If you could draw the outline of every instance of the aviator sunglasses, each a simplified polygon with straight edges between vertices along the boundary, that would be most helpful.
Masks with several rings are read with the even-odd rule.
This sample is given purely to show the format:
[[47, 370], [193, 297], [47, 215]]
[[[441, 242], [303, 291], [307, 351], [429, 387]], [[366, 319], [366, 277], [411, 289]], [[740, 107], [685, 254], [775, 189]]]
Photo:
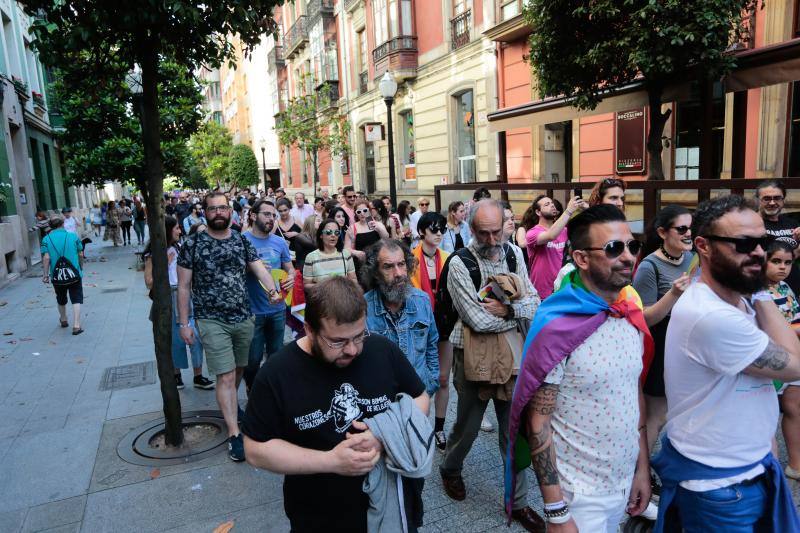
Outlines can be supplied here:
[[750, 254], [759, 246], [765, 251], [775, 239], [775, 237], [770, 235], [765, 235], [761, 237], [743, 237], [739, 238], [733, 237], [726, 237], [714, 235], [706, 235], [704, 238], [714, 241], [733, 243], [737, 253], [746, 254]]
[[583, 248], [584, 251], [604, 251], [606, 255], [609, 259], [614, 259], [620, 256], [624, 251], [626, 247], [633, 256], [637, 256], [641, 250], [643, 245], [640, 241], [633, 239], [626, 242], [619, 240], [613, 240], [608, 242], [602, 247], [591, 247]]

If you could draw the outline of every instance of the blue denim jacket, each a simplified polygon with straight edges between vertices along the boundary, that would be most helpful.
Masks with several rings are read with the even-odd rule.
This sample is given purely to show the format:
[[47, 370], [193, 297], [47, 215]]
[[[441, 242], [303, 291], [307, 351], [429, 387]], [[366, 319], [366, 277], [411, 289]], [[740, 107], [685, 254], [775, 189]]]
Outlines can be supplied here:
[[396, 324], [388, 312], [377, 289], [365, 293], [367, 304], [367, 324], [369, 331], [384, 336], [396, 344], [408, 359], [423, 382], [429, 395], [435, 393], [439, 386], [438, 334], [433, 313], [428, 296], [420, 289], [410, 288], [403, 311]]

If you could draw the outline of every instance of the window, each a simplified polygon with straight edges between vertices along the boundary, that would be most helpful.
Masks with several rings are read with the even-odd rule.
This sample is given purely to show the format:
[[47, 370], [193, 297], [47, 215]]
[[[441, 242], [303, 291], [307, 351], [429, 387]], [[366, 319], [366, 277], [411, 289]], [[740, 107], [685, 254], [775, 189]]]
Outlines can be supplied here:
[[383, 43], [388, 40], [386, 4], [386, 0], [374, 0], [373, 8], [375, 39], [375, 44], [378, 45]]
[[398, 115], [400, 124], [401, 138], [401, 161], [405, 168], [404, 179], [409, 180], [416, 180], [415, 163], [415, 151], [414, 124], [413, 113], [409, 110], [402, 112]]
[[501, 17], [500, 17], [502, 21], [508, 20], [516, 16], [521, 12], [520, 6], [521, 0], [501, 0]]
[[373, 14], [375, 25], [375, 44], [379, 45], [397, 36], [413, 34], [412, 25], [412, 11], [411, 0], [374, 0], [373, 5]]
[[367, 55], [367, 51], [366, 36], [364, 30], [362, 30], [357, 32], [358, 58], [358, 62], [357, 67], [359, 72], [364, 72], [368, 70]]
[[300, 162], [302, 174], [302, 184], [308, 184], [308, 159], [305, 151], [301, 149], [300, 152]]
[[455, 111], [454, 116], [456, 121], [454, 125], [456, 134], [456, 156], [457, 162], [456, 175], [459, 183], [471, 183], [476, 181], [475, 141], [473, 91], [468, 90], [454, 96]]
[[[675, 114], [676, 133], [675, 144], [675, 167], [674, 180], [691, 180], [700, 178], [700, 153], [702, 120], [703, 116], [699, 94], [695, 96], [696, 86], [692, 87], [693, 99], [678, 103]], [[713, 87], [712, 108], [712, 142], [711, 175], [701, 177], [708, 179], [719, 179], [722, 168], [724, 139], [725, 102], [723, 89], [721, 83], [715, 82]]]
[[453, 0], [453, 17], [463, 13], [468, 9], [467, 0]]
[[290, 186], [293, 178], [293, 172], [291, 160], [291, 150], [289, 146], [284, 146], [284, 157], [286, 164], [286, 169], [288, 178], [287, 179], [287, 186]]

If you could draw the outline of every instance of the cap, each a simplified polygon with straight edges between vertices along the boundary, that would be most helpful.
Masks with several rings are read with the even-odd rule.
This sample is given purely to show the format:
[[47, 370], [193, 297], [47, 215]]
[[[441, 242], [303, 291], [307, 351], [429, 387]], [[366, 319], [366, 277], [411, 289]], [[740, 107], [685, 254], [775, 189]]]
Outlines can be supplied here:
[[72, 208], [70, 207], [66, 207], [62, 209], [62, 213], [64, 213], [64, 214], [72, 212]]

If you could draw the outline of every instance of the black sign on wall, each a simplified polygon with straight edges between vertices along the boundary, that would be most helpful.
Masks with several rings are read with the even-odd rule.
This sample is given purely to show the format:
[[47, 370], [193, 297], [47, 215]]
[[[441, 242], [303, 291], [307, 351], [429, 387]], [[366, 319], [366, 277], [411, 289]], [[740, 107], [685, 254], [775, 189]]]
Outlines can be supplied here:
[[646, 115], [645, 108], [634, 109], [616, 112], [616, 174], [645, 174], [646, 143], [645, 134], [645, 121]]

